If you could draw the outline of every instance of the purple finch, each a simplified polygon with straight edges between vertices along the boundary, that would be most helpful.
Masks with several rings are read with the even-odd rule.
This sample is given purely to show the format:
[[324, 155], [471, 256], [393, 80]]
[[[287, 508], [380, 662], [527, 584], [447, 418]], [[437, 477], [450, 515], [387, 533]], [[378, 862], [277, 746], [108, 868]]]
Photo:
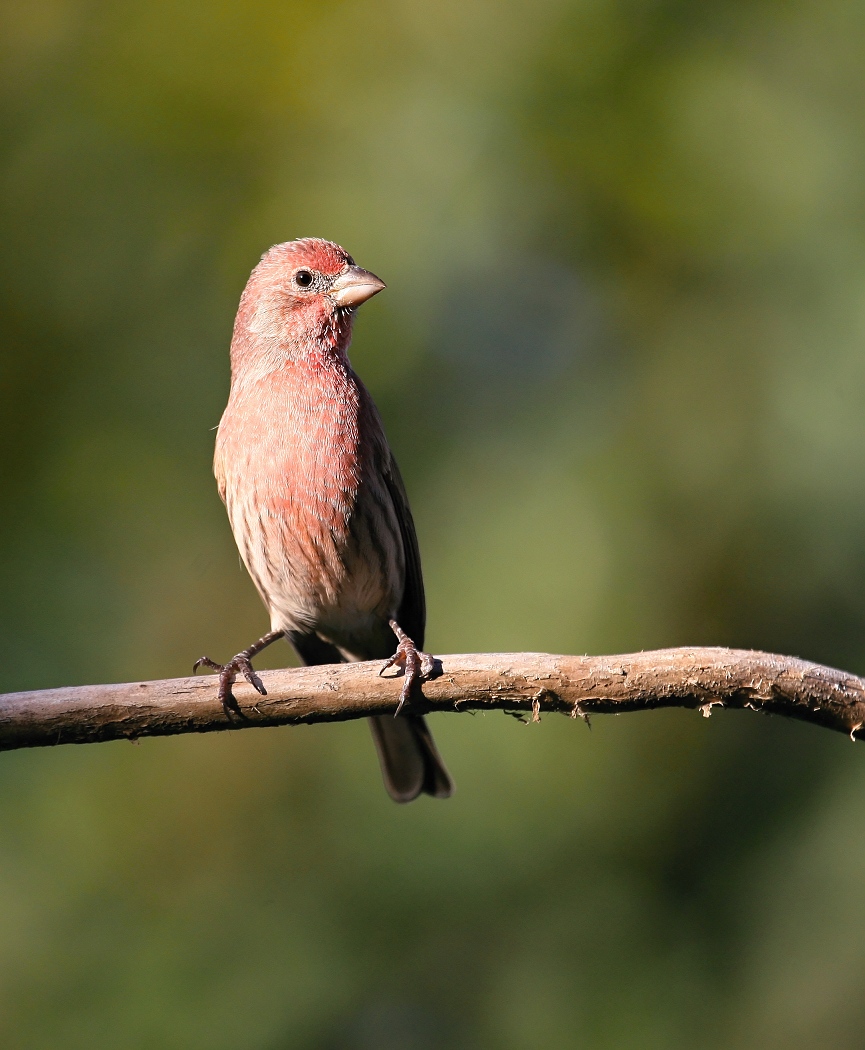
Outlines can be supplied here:
[[197, 662], [219, 670], [219, 697], [228, 712], [236, 707], [230, 686], [239, 672], [263, 694], [264, 689], [249, 661], [282, 635], [289, 640], [305, 664], [384, 659], [405, 669], [397, 717], [379, 716], [369, 719], [387, 790], [396, 801], [408, 802], [423, 792], [444, 799], [454, 788], [423, 718], [403, 708], [414, 682], [432, 672], [434, 660], [422, 651], [425, 622], [424, 590], [416, 535], [405, 489], [374, 403], [347, 357], [356, 307], [386, 287], [379, 278], [358, 266], [339, 245], [319, 239], [303, 239], [271, 247], [253, 272], [241, 297], [231, 347], [231, 391], [217, 434], [214, 470], [240, 554], [270, 614], [272, 631], [222, 666], [205, 657]]

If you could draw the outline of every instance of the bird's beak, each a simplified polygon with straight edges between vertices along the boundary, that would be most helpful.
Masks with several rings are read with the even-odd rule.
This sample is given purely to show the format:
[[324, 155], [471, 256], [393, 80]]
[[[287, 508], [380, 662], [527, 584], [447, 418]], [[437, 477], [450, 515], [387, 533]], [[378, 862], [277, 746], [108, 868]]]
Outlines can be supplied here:
[[335, 278], [328, 291], [329, 296], [341, 307], [349, 308], [358, 306], [372, 297], [386, 287], [385, 283], [372, 273], [353, 264]]

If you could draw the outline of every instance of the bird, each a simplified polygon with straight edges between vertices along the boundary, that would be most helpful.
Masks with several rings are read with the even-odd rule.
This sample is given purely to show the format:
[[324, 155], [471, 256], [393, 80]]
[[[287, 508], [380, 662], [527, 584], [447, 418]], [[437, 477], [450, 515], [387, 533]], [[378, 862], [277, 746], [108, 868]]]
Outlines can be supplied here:
[[380, 674], [396, 665], [405, 675], [396, 715], [373, 716], [369, 720], [387, 793], [397, 802], [409, 802], [423, 793], [447, 799], [455, 788], [424, 718], [410, 709], [413, 685], [434, 673], [436, 660], [423, 651], [426, 609], [418, 541], [405, 487], [374, 400], [350, 364], [348, 353], [357, 307], [387, 287], [379, 277], [357, 265], [347, 251], [332, 241], [308, 237], [277, 244], [263, 254], [241, 296], [232, 336], [230, 395], [215, 436], [214, 473], [241, 558], [270, 616], [272, 630], [223, 665], [204, 655], [194, 665], [218, 671], [218, 696], [229, 718], [239, 713], [231, 687], [239, 673], [262, 695], [267, 692], [250, 661], [266, 647], [285, 636], [304, 665], [384, 659]]

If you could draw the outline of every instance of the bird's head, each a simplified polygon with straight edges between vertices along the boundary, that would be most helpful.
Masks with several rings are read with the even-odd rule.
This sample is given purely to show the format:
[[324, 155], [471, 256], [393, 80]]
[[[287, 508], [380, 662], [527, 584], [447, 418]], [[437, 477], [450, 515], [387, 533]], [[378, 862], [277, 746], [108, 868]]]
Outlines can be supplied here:
[[278, 346], [291, 357], [315, 347], [344, 352], [350, 339], [353, 316], [357, 307], [386, 287], [378, 277], [356, 265], [350, 255], [336, 243], [316, 238], [304, 238], [274, 246], [266, 252], [252, 274], [243, 295], [235, 327], [236, 350], [246, 359], [253, 349], [252, 343], [257, 343], [259, 352], [264, 351], [263, 342], [273, 351]]

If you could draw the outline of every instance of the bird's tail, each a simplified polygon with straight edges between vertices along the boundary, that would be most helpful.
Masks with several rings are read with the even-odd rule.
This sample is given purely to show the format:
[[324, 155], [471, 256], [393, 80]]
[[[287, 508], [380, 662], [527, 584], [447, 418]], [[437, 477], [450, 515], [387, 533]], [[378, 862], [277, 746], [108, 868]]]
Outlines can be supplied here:
[[378, 754], [385, 787], [393, 800], [402, 803], [411, 801], [423, 793], [439, 798], [449, 798], [453, 793], [454, 785], [446, 769], [424, 718], [419, 715], [401, 714], [395, 717], [389, 715], [372, 717], [368, 719]]
[[[421, 715], [402, 713], [397, 716], [375, 716], [368, 719], [378, 754], [385, 786], [391, 798], [400, 803], [410, 802], [424, 792], [436, 798], [447, 798], [453, 794], [454, 786], [437, 749], [425, 720]], [[286, 636], [305, 665], [315, 665], [343, 662], [345, 658], [336, 648], [313, 633], [286, 632]]]

